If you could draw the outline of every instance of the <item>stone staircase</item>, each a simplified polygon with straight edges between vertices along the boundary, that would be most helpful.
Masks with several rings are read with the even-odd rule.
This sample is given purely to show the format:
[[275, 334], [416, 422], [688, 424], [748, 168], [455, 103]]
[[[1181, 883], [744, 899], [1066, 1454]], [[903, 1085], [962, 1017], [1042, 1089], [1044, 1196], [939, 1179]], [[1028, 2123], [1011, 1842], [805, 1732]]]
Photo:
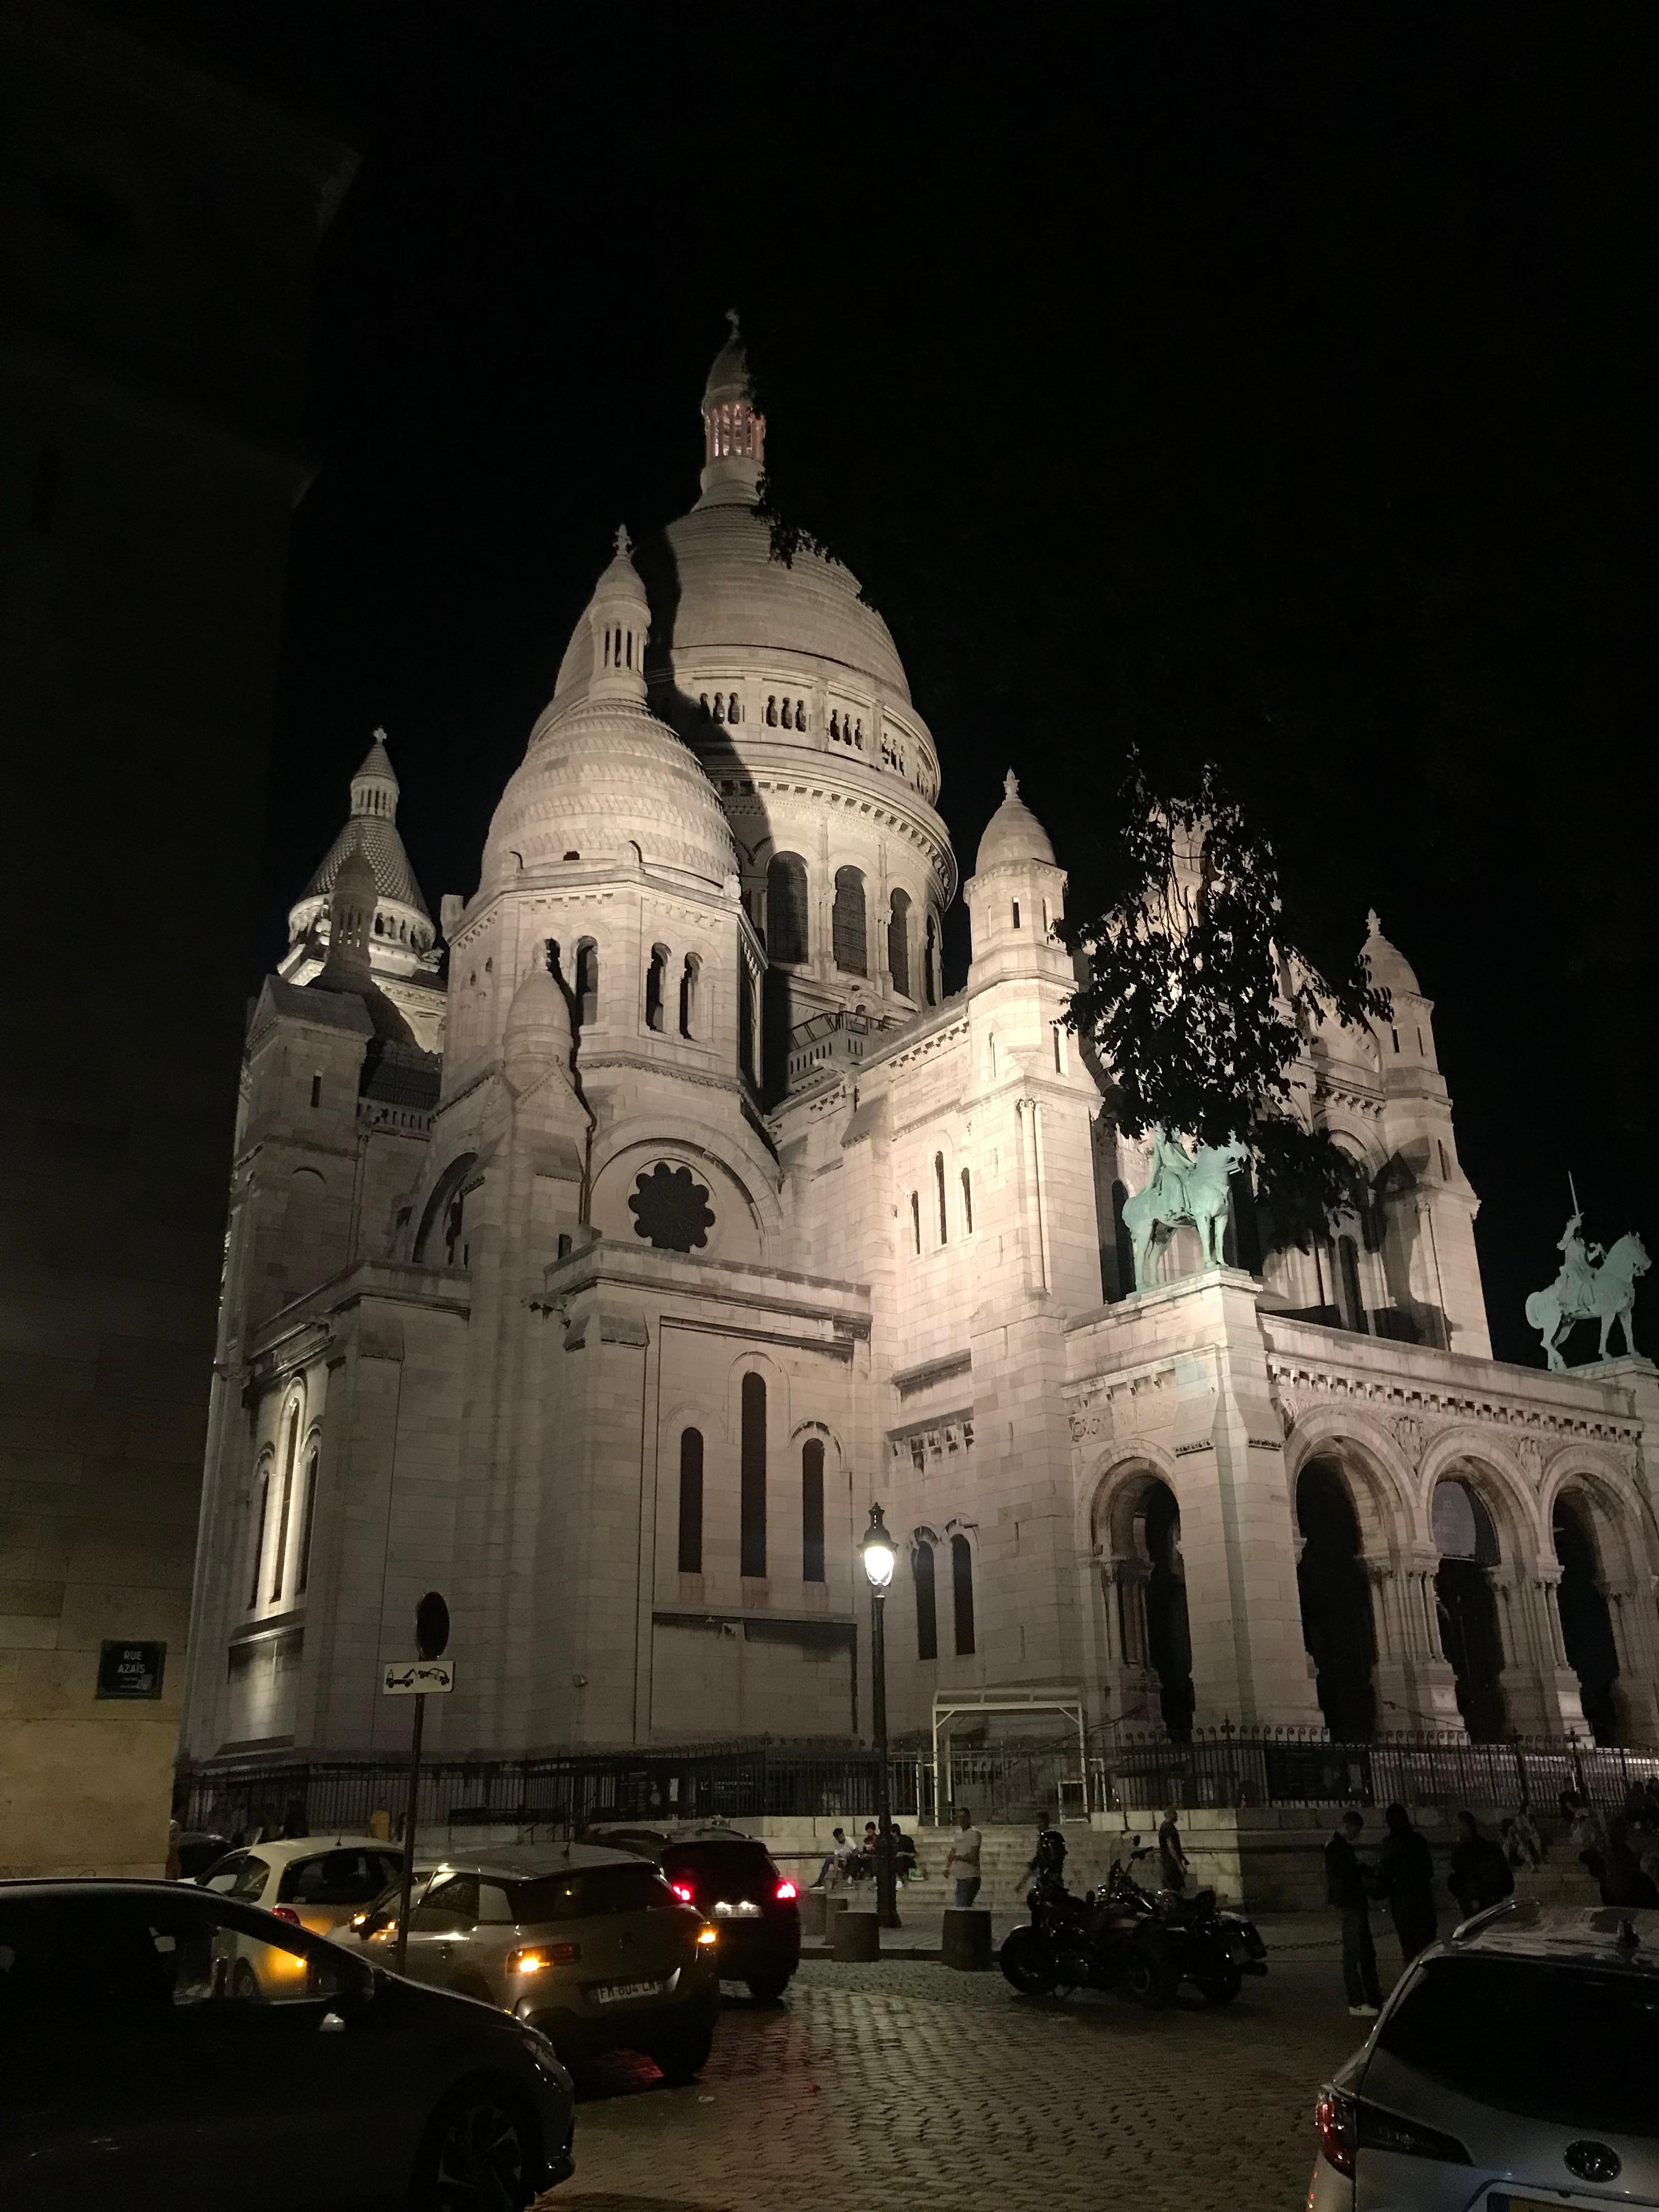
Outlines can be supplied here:
[[[1034, 1822], [1030, 1825], [981, 1827], [981, 1888], [976, 1903], [999, 1915], [1023, 1913], [1030, 1881], [1029, 1869], [1039, 1831]], [[954, 1880], [945, 1881], [943, 1869], [955, 1831], [923, 1826], [907, 1830], [915, 1837], [921, 1873], [900, 1886], [899, 1912], [939, 1913], [954, 1903]], [[1069, 1847], [1065, 1873], [1068, 1887], [1076, 1892], [1105, 1881], [1112, 1856], [1122, 1848], [1118, 1836], [1069, 1823], [1063, 1831]], [[867, 1887], [861, 1882], [854, 1886], [855, 1897]]]

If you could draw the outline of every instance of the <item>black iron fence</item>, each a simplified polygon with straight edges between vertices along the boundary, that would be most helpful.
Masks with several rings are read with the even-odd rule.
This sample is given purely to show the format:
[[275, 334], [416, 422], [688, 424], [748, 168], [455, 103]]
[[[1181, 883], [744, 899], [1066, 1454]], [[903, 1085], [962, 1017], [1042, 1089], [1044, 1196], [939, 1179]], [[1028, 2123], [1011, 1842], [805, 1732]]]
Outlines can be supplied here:
[[1659, 1779], [1659, 1750], [1625, 1749], [1560, 1739], [1525, 1739], [1480, 1744], [1447, 1735], [1389, 1735], [1362, 1744], [1335, 1744], [1311, 1733], [1245, 1734], [1224, 1729], [1200, 1733], [1183, 1745], [1149, 1737], [1093, 1747], [1091, 1796], [1097, 1809], [1167, 1805], [1239, 1807], [1406, 1804], [1555, 1809], [1562, 1791], [1581, 1792], [1606, 1809], [1622, 1804], [1632, 1783]]
[[[878, 1790], [876, 1753], [862, 1747], [752, 1743], [633, 1752], [552, 1754], [515, 1760], [434, 1760], [422, 1766], [418, 1820], [424, 1830], [531, 1826], [568, 1836], [605, 1822], [805, 1816], [866, 1819], [876, 1814]], [[178, 1815], [185, 1827], [232, 1835], [304, 1822], [303, 1832], [367, 1832], [377, 1812], [400, 1826], [407, 1796], [407, 1761], [390, 1755], [378, 1758], [213, 1761], [180, 1770]], [[890, 1761], [894, 1811], [912, 1820], [932, 1818], [931, 1768], [913, 1752], [898, 1752]]]
[[[1480, 1745], [1445, 1736], [1385, 1736], [1368, 1744], [1337, 1745], [1310, 1733], [1244, 1734], [1224, 1729], [1178, 1745], [1162, 1738], [1114, 1740], [1097, 1731], [1083, 1778], [1074, 1742], [942, 1744], [937, 1798], [930, 1746], [907, 1742], [890, 1756], [893, 1812], [900, 1819], [925, 1823], [948, 1818], [953, 1797], [972, 1804], [978, 1818], [1026, 1822], [1137, 1807], [1320, 1807], [1351, 1802], [1553, 1810], [1563, 1790], [1581, 1791], [1606, 1809], [1618, 1807], [1633, 1782], [1659, 1780], [1659, 1750], [1622, 1749], [1550, 1738]], [[855, 1745], [749, 1742], [495, 1759], [435, 1760], [422, 1768], [419, 1821], [427, 1832], [534, 1827], [562, 1838], [606, 1822], [805, 1816], [864, 1820], [877, 1811], [877, 1763], [874, 1750]], [[232, 1835], [300, 1824], [305, 1832], [367, 1832], [377, 1813], [400, 1827], [407, 1793], [406, 1762], [390, 1757], [217, 1760], [180, 1769], [178, 1808], [184, 1826]]]

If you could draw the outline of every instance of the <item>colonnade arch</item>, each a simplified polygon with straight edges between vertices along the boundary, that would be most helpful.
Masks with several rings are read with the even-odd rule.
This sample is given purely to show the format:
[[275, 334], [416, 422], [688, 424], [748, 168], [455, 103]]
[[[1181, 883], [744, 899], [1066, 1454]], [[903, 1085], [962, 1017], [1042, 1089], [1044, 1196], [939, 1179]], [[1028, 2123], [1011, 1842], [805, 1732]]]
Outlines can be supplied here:
[[1178, 1500], [1163, 1471], [1149, 1462], [1139, 1462], [1108, 1472], [1096, 1497], [1093, 1535], [1106, 1617], [1107, 1662], [1115, 1680], [1115, 1717], [1146, 1727], [1162, 1726], [1175, 1741], [1190, 1738], [1194, 1706], [1192, 1648]]

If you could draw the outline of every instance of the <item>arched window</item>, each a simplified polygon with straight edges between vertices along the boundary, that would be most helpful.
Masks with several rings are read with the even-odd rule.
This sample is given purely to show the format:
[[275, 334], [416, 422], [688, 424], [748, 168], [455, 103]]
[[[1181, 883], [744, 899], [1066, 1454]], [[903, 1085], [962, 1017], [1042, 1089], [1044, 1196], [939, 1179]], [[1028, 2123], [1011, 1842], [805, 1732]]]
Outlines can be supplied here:
[[956, 1652], [960, 1656], [970, 1655], [975, 1650], [975, 1609], [972, 1552], [968, 1537], [958, 1533], [951, 1539]]
[[893, 891], [890, 897], [888, 931], [888, 964], [890, 979], [895, 990], [908, 997], [910, 990], [908, 923], [911, 902], [907, 893], [900, 888]]
[[961, 1183], [964, 1226], [964, 1234], [972, 1235], [974, 1227], [970, 1170], [965, 1167], [961, 1171]]
[[758, 1029], [754, 980], [745, 973], [740, 980], [738, 987], [738, 1047], [741, 1069], [753, 1080], [758, 1080]]
[[307, 1456], [305, 1478], [305, 1490], [295, 1595], [305, 1594], [308, 1587], [309, 1570], [314, 1522], [319, 1464], [319, 1451], [314, 1446]]
[[805, 864], [799, 855], [791, 853], [775, 854], [768, 867], [766, 933], [769, 956], [773, 962], [803, 963], [809, 957], [808, 888]]
[[681, 1037], [694, 1040], [700, 1033], [700, 999], [701, 961], [696, 954], [687, 954], [679, 986], [678, 1029]]
[[938, 928], [936, 918], [930, 913], [926, 929], [924, 981], [926, 1001], [930, 1007], [937, 1003], [939, 986], [938, 968]]
[[297, 1404], [290, 1408], [287, 1423], [278, 1522], [270, 1597], [273, 1602], [282, 1598], [285, 1581], [287, 1550], [296, 1463], [300, 1411]]
[[917, 1655], [921, 1661], [936, 1660], [938, 1654], [938, 1637], [935, 1555], [933, 1541], [924, 1537], [916, 1542], [911, 1554], [916, 1612]]
[[653, 945], [646, 981], [646, 1018], [647, 1028], [659, 1032], [663, 1030], [665, 1022], [664, 1004], [666, 976], [670, 957], [668, 947], [659, 944]]
[[935, 1182], [939, 1240], [941, 1245], [948, 1242], [948, 1225], [945, 1174], [942, 1154], [936, 1153], [933, 1164]]
[[914, 1191], [910, 1194], [909, 1201], [914, 1249], [916, 1255], [920, 1255], [921, 1248], [920, 1224], [920, 1206], [919, 1193]]
[[591, 939], [582, 939], [575, 948], [574, 971], [574, 990], [577, 1018], [580, 1025], [586, 1025], [597, 1020], [599, 1004], [599, 953], [596, 943]]
[[251, 1611], [258, 1602], [259, 1585], [270, 1498], [271, 1471], [270, 1462], [265, 1462], [257, 1476], [257, 1504], [254, 1511], [251, 1560], [246, 1604]]
[[802, 1447], [802, 1550], [804, 1582], [822, 1583], [825, 1579], [824, 1516], [824, 1448], [821, 1439], [811, 1438]]
[[767, 1571], [767, 1394], [764, 1378], [752, 1372], [744, 1375], [741, 1386], [740, 1499], [740, 1573], [745, 1577], [764, 1577]]
[[836, 871], [832, 922], [832, 941], [835, 965], [844, 972], [863, 975], [867, 974], [865, 879], [860, 869], [848, 866]]
[[690, 1427], [681, 1433], [678, 1504], [678, 1571], [684, 1574], [702, 1574], [702, 1569], [703, 1467], [704, 1448], [702, 1431]]
[[[425, 1206], [413, 1247], [412, 1259], [430, 1265], [465, 1265], [463, 1234], [465, 1199], [464, 1186], [477, 1162], [477, 1153], [470, 1152], [459, 1155], [441, 1176]], [[438, 1249], [429, 1249], [435, 1242]]]

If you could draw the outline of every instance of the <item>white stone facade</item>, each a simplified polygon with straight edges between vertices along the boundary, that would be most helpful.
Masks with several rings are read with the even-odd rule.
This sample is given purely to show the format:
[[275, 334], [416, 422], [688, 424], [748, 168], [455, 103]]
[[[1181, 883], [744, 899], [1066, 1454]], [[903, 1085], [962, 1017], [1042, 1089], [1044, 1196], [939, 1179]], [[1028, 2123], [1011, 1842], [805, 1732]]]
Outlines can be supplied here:
[[1449, 1728], [1659, 1739], [1653, 1470], [1659, 1380], [1632, 1358], [1557, 1377], [1492, 1362], [1464, 1178], [1426, 998], [1375, 923], [1368, 954], [1394, 1000], [1390, 1023], [1307, 1038], [1299, 1104], [1363, 1160], [1376, 1203], [1318, 1254], [1258, 1256], [1246, 1200], [1221, 1269], [1177, 1237], [1159, 1287], [1128, 1297], [1117, 1204], [1146, 1180], [1146, 1152], [1114, 1135], [1091, 1058], [1063, 1028], [1073, 971], [1054, 939], [1066, 878], [1012, 779], [967, 884], [973, 955], [966, 990], [943, 995], [938, 945], [957, 866], [936, 803], [939, 762], [886, 629], [844, 570], [812, 552], [777, 562], [754, 506], [763, 439], [734, 339], [710, 375], [700, 501], [637, 553], [622, 535], [490, 829], [476, 895], [442, 902], [449, 970], [440, 999], [427, 909], [395, 835], [396, 782], [379, 741], [354, 784], [354, 817], [307, 893], [249, 1029], [195, 1599], [185, 1749], [198, 1759], [295, 1747], [355, 1754], [399, 1748], [407, 1717], [377, 1692], [381, 1662], [408, 1656], [419, 1594], [447, 1595], [459, 1686], [428, 1717], [433, 1750], [486, 1753], [867, 1729], [868, 1610], [854, 1549], [873, 1498], [902, 1545], [887, 1632], [892, 1727], [922, 1729], [939, 1693], [1079, 1686], [1095, 1724]]

